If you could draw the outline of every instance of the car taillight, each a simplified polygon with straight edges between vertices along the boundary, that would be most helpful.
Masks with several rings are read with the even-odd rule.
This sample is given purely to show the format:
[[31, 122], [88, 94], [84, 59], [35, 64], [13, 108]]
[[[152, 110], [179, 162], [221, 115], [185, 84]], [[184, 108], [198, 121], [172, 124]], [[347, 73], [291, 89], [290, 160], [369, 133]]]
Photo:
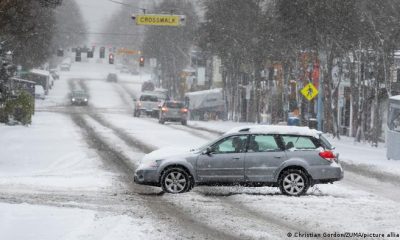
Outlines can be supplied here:
[[168, 108], [164, 107], [161, 108], [162, 112], [168, 112]]
[[142, 106], [141, 102], [137, 102], [137, 106], [141, 107]]
[[336, 156], [335, 155], [332, 151], [326, 150], [319, 153], [319, 155], [323, 158], [328, 161], [332, 161], [331, 162], [335, 160], [336, 160]]
[[182, 108], [181, 111], [183, 113], [187, 113], [188, 111], [188, 109], [186, 108]]

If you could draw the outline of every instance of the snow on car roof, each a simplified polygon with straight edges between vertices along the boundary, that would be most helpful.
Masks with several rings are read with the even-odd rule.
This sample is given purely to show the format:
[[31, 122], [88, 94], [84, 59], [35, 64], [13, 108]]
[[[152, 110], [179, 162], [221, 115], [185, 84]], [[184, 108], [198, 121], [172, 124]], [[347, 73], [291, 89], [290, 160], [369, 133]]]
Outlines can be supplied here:
[[310, 136], [314, 137], [319, 138], [319, 136], [322, 132], [306, 127], [291, 126], [273, 125], [248, 125], [250, 126], [246, 126], [236, 127], [232, 129], [225, 133], [225, 135], [237, 133], [242, 133], [246, 132], [251, 133], [277, 134], [297, 135], [306, 136]]
[[33, 69], [29, 71], [30, 73], [38, 75], [47, 76], [47, 78], [50, 74], [50, 72], [45, 70], [37, 69]]
[[400, 95], [398, 95], [396, 96], [389, 97], [391, 98], [389, 99], [396, 100], [400, 101]]
[[204, 95], [208, 94], [213, 93], [218, 93], [222, 92], [222, 88], [214, 88], [216, 89], [205, 90], [201, 91], [189, 92], [184, 95], [188, 96]]

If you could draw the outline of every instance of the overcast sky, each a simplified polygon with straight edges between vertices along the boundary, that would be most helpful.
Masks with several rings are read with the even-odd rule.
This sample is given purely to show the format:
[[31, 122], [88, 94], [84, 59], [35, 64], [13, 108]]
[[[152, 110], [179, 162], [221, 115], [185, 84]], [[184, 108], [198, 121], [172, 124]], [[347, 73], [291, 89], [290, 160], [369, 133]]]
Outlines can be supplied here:
[[[88, 28], [89, 28], [89, 32], [101, 32], [103, 26], [117, 9], [123, 6], [121, 6], [108, 0], [76, 0], [80, 7], [85, 20], [86, 20]], [[96, 35], [89, 35], [90, 42], [96, 42]]]

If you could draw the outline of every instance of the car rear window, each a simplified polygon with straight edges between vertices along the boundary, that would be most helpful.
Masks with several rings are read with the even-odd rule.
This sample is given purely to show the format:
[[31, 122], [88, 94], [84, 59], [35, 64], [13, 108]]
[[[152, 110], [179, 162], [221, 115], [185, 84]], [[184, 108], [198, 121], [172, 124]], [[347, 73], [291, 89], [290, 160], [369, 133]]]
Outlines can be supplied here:
[[184, 107], [183, 103], [177, 102], [167, 102], [166, 105], [168, 108], [182, 108]]
[[334, 148], [326, 138], [322, 135], [320, 135], [320, 139], [325, 148], [329, 149], [333, 149]]
[[292, 149], [290, 148], [301, 149], [314, 149], [318, 148], [318, 147], [311, 138], [312, 137], [304, 136], [282, 136], [285, 146], [286, 149]]
[[143, 95], [140, 97], [140, 101], [145, 101], [154, 102], [158, 102], [158, 97], [156, 96], [147, 95]]

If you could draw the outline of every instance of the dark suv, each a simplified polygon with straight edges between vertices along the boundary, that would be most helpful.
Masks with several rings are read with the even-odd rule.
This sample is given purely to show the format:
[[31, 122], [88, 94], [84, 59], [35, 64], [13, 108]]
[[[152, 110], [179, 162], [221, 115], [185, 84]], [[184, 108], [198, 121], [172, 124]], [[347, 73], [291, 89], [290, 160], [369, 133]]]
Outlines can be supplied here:
[[155, 151], [145, 156], [136, 171], [134, 178], [136, 183], [163, 187], [164, 192], [175, 193], [182, 193], [190, 190], [196, 185], [231, 185], [238, 184], [246, 186], [269, 186], [278, 187], [284, 195], [298, 196], [306, 193], [309, 187], [315, 184], [331, 183], [343, 179], [343, 171], [338, 159], [338, 155], [330, 144], [323, 136], [321, 132], [304, 127], [288, 126], [256, 125], [245, 127], [235, 128], [216, 140], [198, 149], [179, 153], [173, 152], [169, 149]]
[[87, 93], [81, 90], [77, 90], [70, 93], [70, 100], [72, 105], [88, 105], [88, 103], [89, 97]]

